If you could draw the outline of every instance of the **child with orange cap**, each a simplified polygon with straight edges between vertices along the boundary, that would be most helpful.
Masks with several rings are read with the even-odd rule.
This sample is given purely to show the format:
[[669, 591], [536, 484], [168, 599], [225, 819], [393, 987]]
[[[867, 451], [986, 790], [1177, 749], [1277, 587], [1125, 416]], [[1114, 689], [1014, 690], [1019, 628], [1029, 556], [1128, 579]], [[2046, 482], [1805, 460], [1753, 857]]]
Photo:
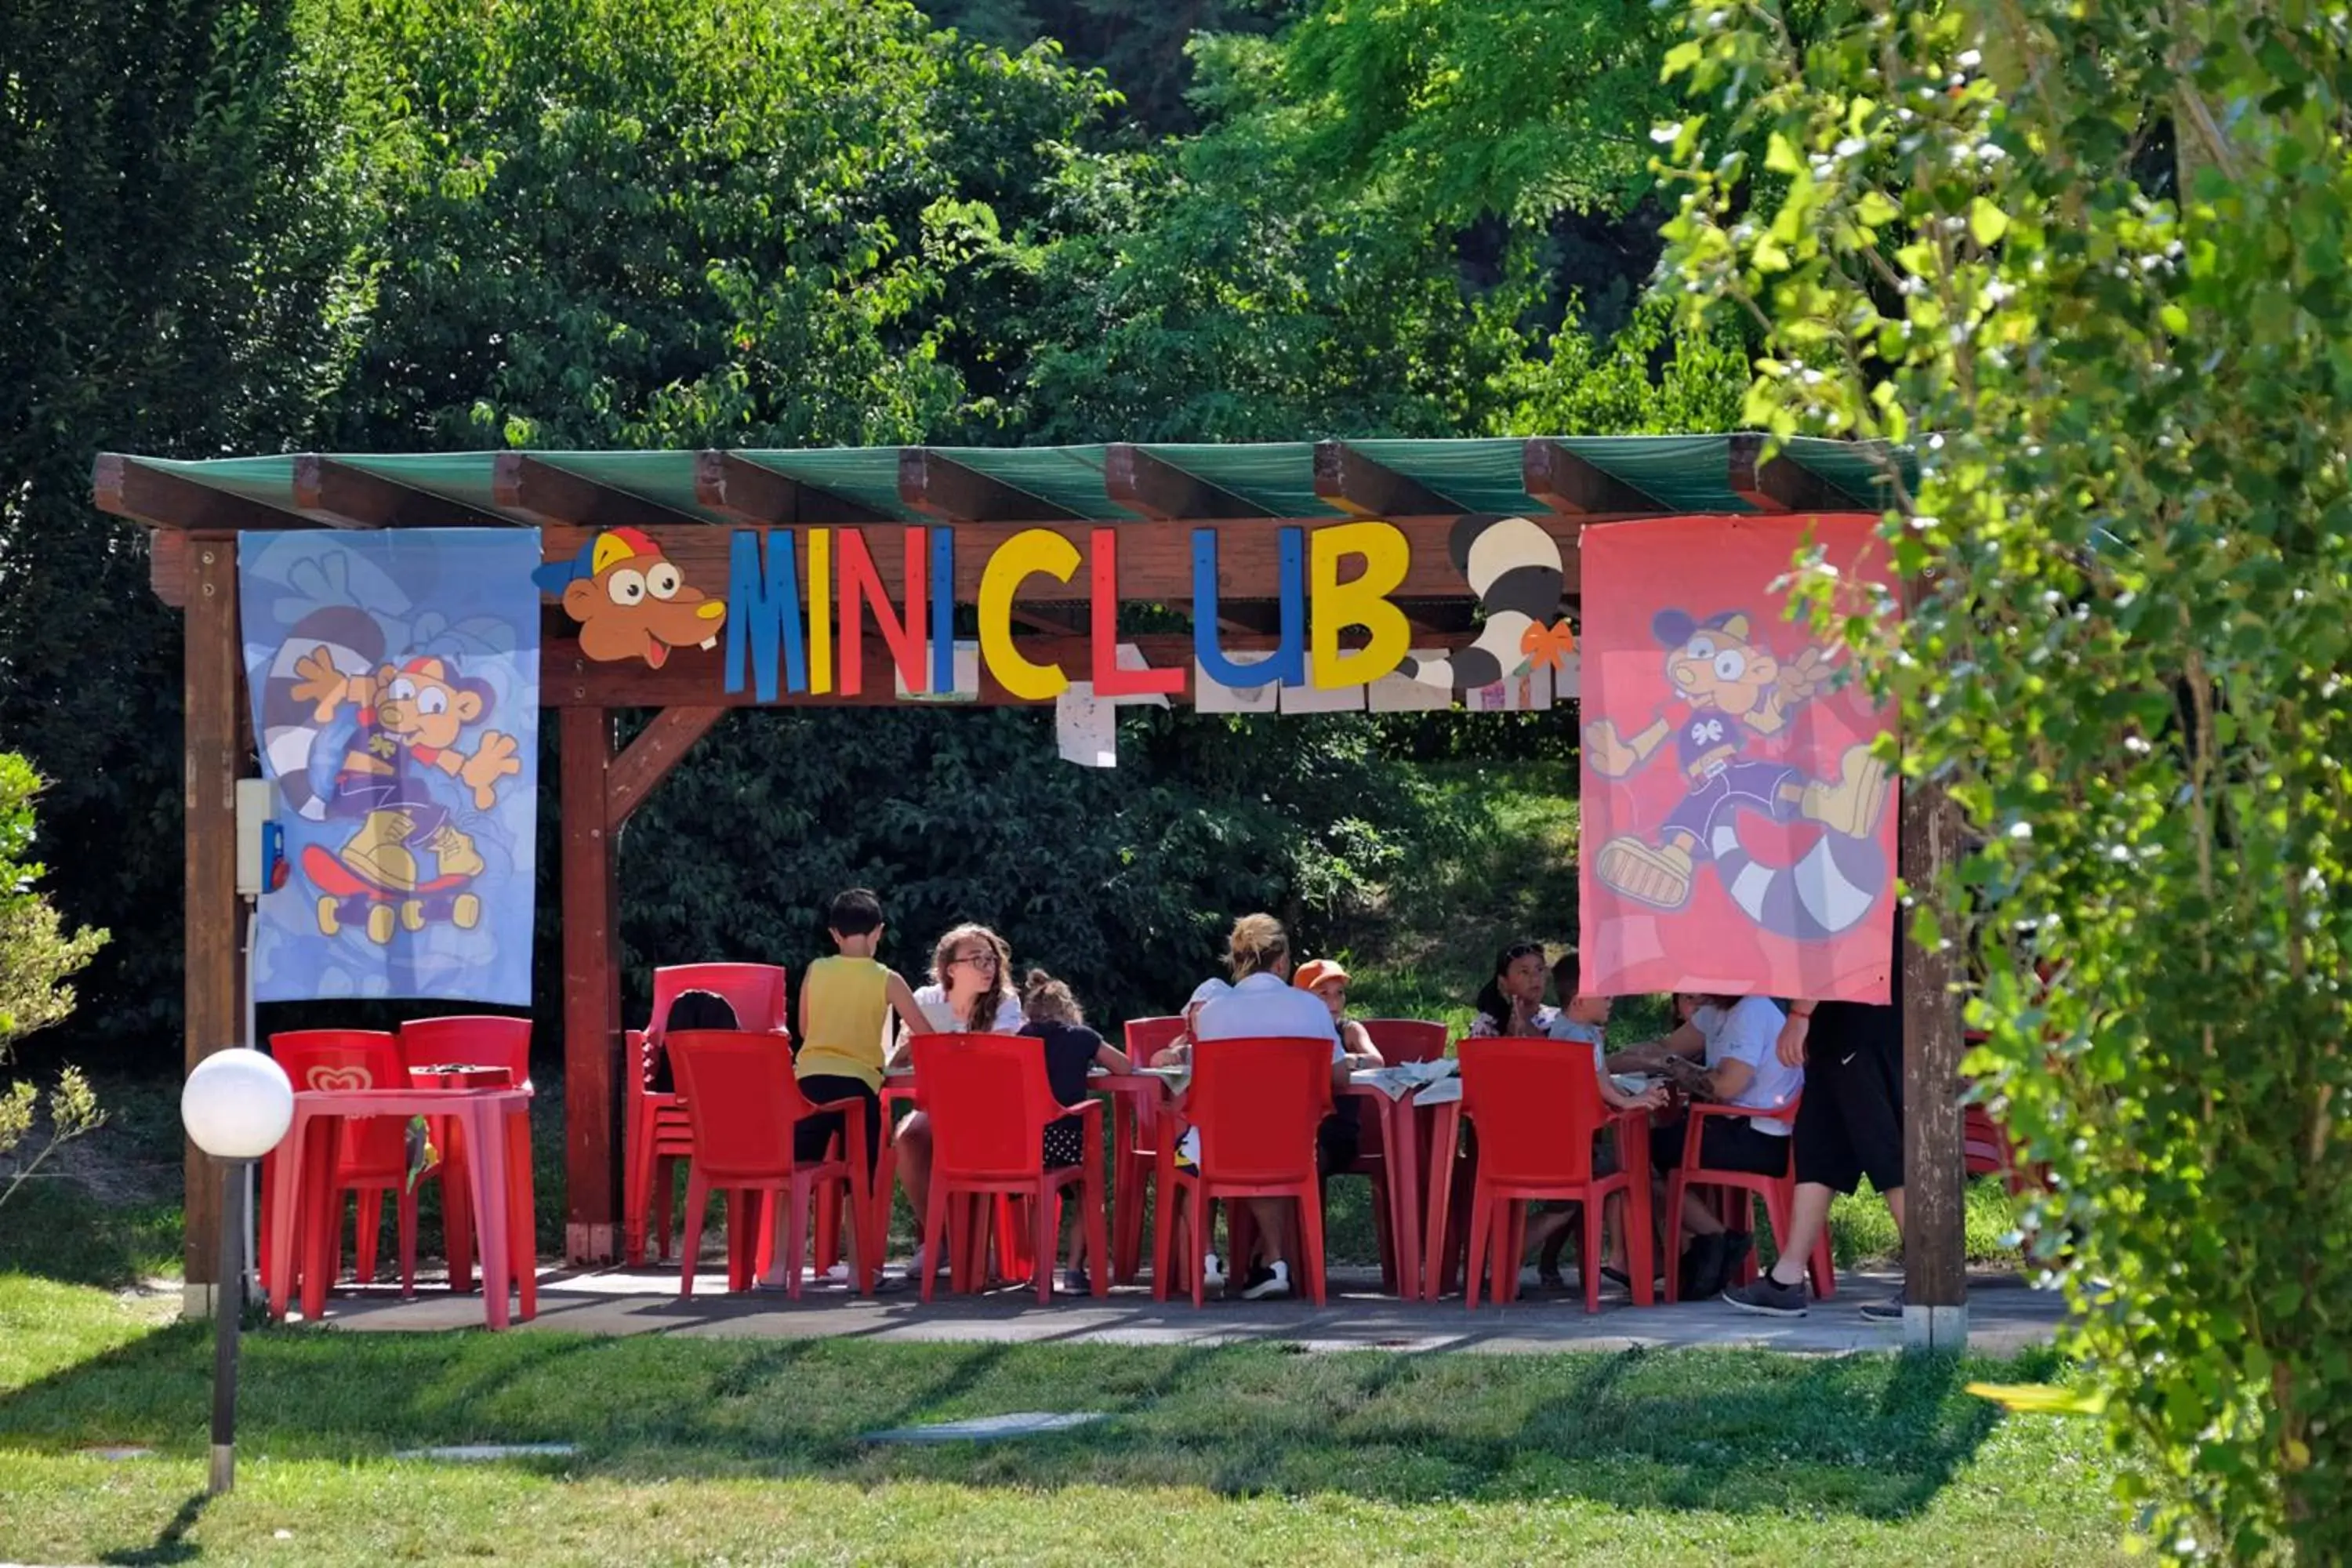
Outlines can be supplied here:
[[[1298, 967], [1293, 974], [1294, 987], [1316, 994], [1329, 1010], [1340, 1043], [1333, 1059], [1335, 1084], [1343, 1084], [1353, 1071], [1381, 1067], [1384, 1061], [1362, 1024], [1345, 1017], [1349, 975], [1336, 960], [1314, 959]], [[1344, 1171], [1354, 1163], [1360, 1151], [1360, 1103], [1351, 1096], [1336, 1097], [1333, 1110], [1318, 1130], [1318, 1165], [1325, 1174]]]

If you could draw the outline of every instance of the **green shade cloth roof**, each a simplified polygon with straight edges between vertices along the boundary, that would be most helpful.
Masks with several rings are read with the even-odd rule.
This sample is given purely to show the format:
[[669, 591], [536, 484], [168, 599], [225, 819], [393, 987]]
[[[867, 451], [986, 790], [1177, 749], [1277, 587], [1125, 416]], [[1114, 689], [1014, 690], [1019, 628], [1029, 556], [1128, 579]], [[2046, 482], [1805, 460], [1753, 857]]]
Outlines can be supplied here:
[[[1556, 443], [1649, 500], [1660, 513], [1744, 512], [1757, 510], [1730, 489], [1730, 435], [1562, 437]], [[1526, 438], [1367, 439], [1346, 442], [1350, 453], [1422, 485], [1463, 512], [1542, 513], [1548, 509], [1525, 489]], [[1316, 493], [1314, 442], [1140, 445], [1140, 450], [1279, 519], [1311, 520], [1346, 515]], [[1116, 523], [1140, 521], [1137, 512], [1109, 498], [1105, 486], [1106, 446], [920, 448], [1083, 519]], [[900, 447], [855, 448], [741, 449], [730, 454], [886, 518], [924, 521], [899, 491]], [[697, 500], [694, 450], [524, 453], [586, 480], [716, 525], [732, 521]], [[397, 455], [332, 454], [332, 460], [386, 480], [521, 523], [532, 520], [497, 502], [493, 482], [496, 451]], [[126, 460], [258, 505], [293, 512], [296, 457], [290, 455], [191, 461], [132, 457]], [[1910, 484], [1916, 466], [1907, 450], [1802, 437], [1783, 447], [1781, 456], [1866, 506], [1874, 506], [1891, 459]]]

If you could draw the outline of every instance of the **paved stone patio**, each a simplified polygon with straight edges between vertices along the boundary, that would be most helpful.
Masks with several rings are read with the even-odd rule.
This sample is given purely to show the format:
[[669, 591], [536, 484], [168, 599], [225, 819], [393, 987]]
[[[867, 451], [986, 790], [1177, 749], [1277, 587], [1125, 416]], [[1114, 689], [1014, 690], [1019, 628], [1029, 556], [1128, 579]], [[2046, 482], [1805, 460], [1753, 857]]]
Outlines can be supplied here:
[[[1467, 1310], [1458, 1296], [1436, 1303], [1405, 1302], [1379, 1294], [1376, 1271], [1335, 1271], [1328, 1306], [1318, 1310], [1304, 1301], [1213, 1301], [1197, 1312], [1187, 1299], [1156, 1304], [1145, 1288], [1117, 1289], [1107, 1300], [1063, 1298], [1041, 1307], [1031, 1291], [1008, 1289], [976, 1297], [951, 1296], [941, 1280], [932, 1305], [923, 1306], [909, 1285], [875, 1298], [854, 1298], [840, 1287], [810, 1283], [797, 1303], [780, 1292], [727, 1296], [723, 1270], [698, 1272], [694, 1299], [679, 1302], [676, 1268], [541, 1272], [537, 1321], [520, 1328], [604, 1334], [667, 1333], [763, 1338], [842, 1337], [892, 1342], [1055, 1342], [1176, 1345], [1279, 1342], [1318, 1352], [1368, 1349], [1517, 1353], [1682, 1347], [1758, 1347], [1819, 1355], [1899, 1348], [1904, 1331], [1864, 1321], [1855, 1309], [1893, 1294], [1900, 1277], [1886, 1271], [1842, 1272], [1837, 1296], [1796, 1320], [1743, 1314], [1718, 1300], [1640, 1309], [1605, 1289], [1600, 1314], [1587, 1315], [1580, 1293], [1537, 1292], [1530, 1275], [1518, 1303]], [[2051, 1340], [2064, 1309], [2061, 1298], [2004, 1273], [1971, 1277], [1969, 1345], [1979, 1353], [2008, 1355]], [[354, 1331], [432, 1331], [482, 1327], [479, 1295], [456, 1297], [421, 1281], [416, 1300], [401, 1301], [396, 1287], [345, 1288], [329, 1300], [328, 1324]]]

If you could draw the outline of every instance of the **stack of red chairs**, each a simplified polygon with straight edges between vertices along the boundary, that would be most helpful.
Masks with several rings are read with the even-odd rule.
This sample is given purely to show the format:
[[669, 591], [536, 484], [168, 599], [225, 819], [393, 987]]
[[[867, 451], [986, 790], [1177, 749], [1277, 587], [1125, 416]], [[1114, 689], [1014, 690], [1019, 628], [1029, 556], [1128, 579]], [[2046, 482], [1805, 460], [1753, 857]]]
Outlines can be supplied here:
[[[1328, 1038], [1271, 1037], [1194, 1042], [1191, 1082], [1174, 1115], [1160, 1121], [1157, 1138], [1159, 1203], [1155, 1217], [1154, 1300], [1166, 1300], [1175, 1259], [1175, 1234], [1180, 1222], [1189, 1230], [1183, 1260], [1196, 1308], [1203, 1303], [1205, 1262], [1211, 1241], [1208, 1204], [1219, 1199], [1284, 1198], [1297, 1204], [1302, 1258], [1291, 1260], [1304, 1275], [1303, 1288], [1318, 1308], [1326, 1302], [1322, 1216], [1316, 1145], [1318, 1127], [1331, 1110], [1331, 1046]], [[1184, 1171], [1175, 1158], [1182, 1129], [1187, 1124], [1200, 1131], [1198, 1169]]]
[[694, 1151], [692, 1129], [680, 1092], [653, 1092], [646, 1041], [661, 1042], [668, 1013], [678, 995], [690, 990], [708, 990], [727, 999], [743, 1030], [787, 1036], [785, 970], [778, 965], [713, 962], [656, 969], [648, 1029], [627, 1034], [627, 1047], [633, 1066], [625, 1101], [624, 1259], [630, 1268], [645, 1262], [647, 1212], [654, 1209], [660, 1256], [666, 1259], [669, 1252], [671, 1199], [676, 1163], [691, 1160]]
[[[342, 1122], [327, 1190], [303, 1190], [295, 1235], [304, 1237], [314, 1225], [327, 1229], [327, 1271], [331, 1281], [341, 1275], [341, 1204], [346, 1193], [356, 1197], [354, 1273], [362, 1285], [374, 1281], [383, 1201], [387, 1193], [394, 1195], [404, 1290], [414, 1292], [416, 1244], [416, 1198], [408, 1186], [405, 1126], [398, 1118], [381, 1118]], [[270, 1037], [270, 1053], [296, 1089], [404, 1088], [409, 1080], [394, 1035], [380, 1030], [320, 1029], [278, 1033]], [[281, 1267], [299, 1281], [304, 1247], [298, 1244], [296, 1258], [276, 1259], [267, 1247], [270, 1219], [265, 1208], [258, 1219], [265, 1247], [258, 1262], [266, 1281]], [[266, 1205], [278, 1154], [265, 1156], [261, 1184]]]
[[[1362, 1175], [1370, 1179], [1375, 1232], [1379, 1245], [1384, 1292], [1395, 1294], [1399, 1287], [1389, 1201], [1387, 1161], [1381, 1121], [1375, 1116], [1365, 1116], [1360, 1123], [1358, 1158], [1339, 1173]], [[1387, 1066], [1424, 1062], [1443, 1058], [1449, 1037], [1444, 1024], [1403, 1019], [1365, 1019], [1362, 1026]]]
[[1605, 1176], [1593, 1173], [1594, 1137], [1609, 1119], [1588, 1059], [1543, 1038], [1466, 1038], [1460, 1047], [1464, 1114], [1476, 1129], [1478, 1159], [1470, 1210], [1465, 1301], [1474, 1310], [1478, 1302], [1483, 1261], [1497, 1303], [1516, 1300], [1525, 1245], [1527, 1205], [1533, 1201], [1575, 1201], [1582, 1206], [1583, 1230], [1580, 1267], [1588, 1313], [1598, 1312], [1605, 1200], [1620, 1193], [1628, 1198], [1627, 1241], [1633, 1279], [1651, 1279], [1652, 1244], [1646, 1191], [1636, 1190], [1634, 1163], [1621, 1159], [1619, 1171]]
[[[988, 1034], [932, 1034], [915, 1037], [912, 1050], [918, 1091], [932, 1128], [934, 1156], [922, 1235], [926, 1257], [936, 1257], [945, 1226], [957, 1290], [972, 1290], [984, 1284], [986, 1247], [981, 1245], [991, 1209], [1001, 1209], [1000, 1231], [1010, 1227], [1015, 1199], [1034, 1221], [1023, 1249], [1041, 1302], [1051, 1301], [1062, 1198], [1076, 1186], [1087, 1235], [1095, 1296], [1108, 1294], [1100, 1100], [1066, 1107], [1055, 1100], [1045, 1075], [1043, 1043], [1033, 1037]], [[1065, 1115], [1083, 1118], [1083, 1158], [1076, 1167], [1044, 1168], [1043, 1138], [1046, 1124]], [[1008, 1278], [1018, 1268], [1010, 1235], [999, 1234]], [[936, 1271], [925, 1269], [920, 1289], [923, 1301], [931, 1300]]]
[[[413, 1076], [434, 1067], [461, 1065], [504, 1069], [511, 1085], [528, 1085], [530, 1078], [530, 1020], [503, 1016], [453, 1016], [403, 1022], [398, 1030], [398, 1045], [404, 1069]], [[442, 1158], [419, 1179], [441, 1182], [445, 1246], [452, 1289], [471, 1289], [473, 1219], [462, 1141], [451, 1136], [455, 1123], [448, 1117], [431, 1118], [430, 1139]]]
[[850, 1196], [852, 1273], [856, 1288], [870, 1293], [880, 1261], [881, 1237], [873, 1234], [864, 1118], [854, 1108], [843, 1116], [844, 1132], [818, 1161], [802, 1164], [793, 1158], [794, 1131], [800, 1121], [819, 1110], [802, 1095], [790, 1056], [772, 1035], [748, 1031], [680, 1031], [666, 1040], [694, 1139], [682, 1252], [681, 1299], [690, 1299], [709, 1195], [716, 1189], [727, 1197], [729, 1289], [748, 1290], [763, 1250], [761, 1238], [772, 1231], [772, 1201], [786, 1201], [785, 1272], [790, 1297], [799, 1299], [811, 1205], [823, 1191], [847, 1189]]
[[[1114, 1150], [1112, 1248], [1108, 1264], [1112, 1279], [1129, 1283], [1139, 1276], [1141, 1261], [1146, 1195], [1158, 1163], [1158, 1133], [1153, 1118], [1140, 1115], [1131, 1135], [1119, 1140]], [[1182, 1016], [1162, 1016], [1129, 1020], [1124, 1026], [1124, 1050], [1132, 1067], [1149, 1067], [1152, 1057], [1184, 1035], [1186, 1025]]]
[[[1685, 1126], [1683, 1163], [1668, 1175], [1666, 1193], [1666, 1300], [1671, 1304], [1678, 1300], [1680, 1268], [1675, 1265], [1681, 1252], [1683, 1198], [1689, 1186], [1716, 1188], [1727, 1226], [1748, 1230], [1754, 1200], [1761, 1198], [1775, 1237], [1788, 1236], [1795, 1187], [1793, 1136], [1787, 1168], [1780, 1173], [1767, 1175], [1707, 1168], [1700, 1163], [1702, 1131], [1706, 1117], [1755, 1117], [1755, 1109], [1712, 1102], [1692, 1102]], [[1808, 1260], [1815, 1298], [1824, 1301], [1834, 1297], [1835, 1274], [1828, 1226], [1824, 1225]], [[1791, 1098], [1770, 1120], [1783, 1121], [1793, 1128], [1802, 1095]], [[1753, 1256], [1742, 1267], [1743, 1281], [1753, 1277]]]

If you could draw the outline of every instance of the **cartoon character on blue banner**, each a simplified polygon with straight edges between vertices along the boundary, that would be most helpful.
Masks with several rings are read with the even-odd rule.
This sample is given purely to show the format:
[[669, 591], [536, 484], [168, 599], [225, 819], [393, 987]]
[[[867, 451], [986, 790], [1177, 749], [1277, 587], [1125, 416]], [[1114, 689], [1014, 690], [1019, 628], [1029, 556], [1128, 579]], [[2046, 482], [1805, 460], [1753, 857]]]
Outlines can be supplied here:
[[[1643, 766], [1672, 738], [1689, 791], [1652, 839], [1621, 835], [1600, 847], [1595, 870], [1602, 884], [1627, 898], [1660, 910], [1680, 910], [1691, 897], [1697, 863], [1710, 861], [1731, 900], [1760, 929], [1799, 940], [1814, 940], [1845, 931], [1870, 910], [1887, 883], [1885, 856], [1875, 836], [1893, 785], [1887, 768], [1863, 744], [1844, 751], [1836, 780], [1811, 778], [1796, 766], [1752, 754], [1751, 738], [1784, 734], [1794, 710], [1830, 681], [1826, 653], [1811, 646], [1785, 664], [1753, 636], [1748, 615], [1734, 611], [1697, 621], [1682, 610], [1666, 609], [1654, 617], [1653, 635], [1665, 647], [1665, 673], [1688, 711], [1677, 723], [1663, 715], [1628, 739], [1606, 718], [1586, 727], [1587, 759], [1601, 777], [1625, 778]], [[1753, 859], [1740, 843], [1737, 821], [1748, 813], [1776, 822], [1812, 821], [1827, 831], [1792, 867], [1769, 868]]]

